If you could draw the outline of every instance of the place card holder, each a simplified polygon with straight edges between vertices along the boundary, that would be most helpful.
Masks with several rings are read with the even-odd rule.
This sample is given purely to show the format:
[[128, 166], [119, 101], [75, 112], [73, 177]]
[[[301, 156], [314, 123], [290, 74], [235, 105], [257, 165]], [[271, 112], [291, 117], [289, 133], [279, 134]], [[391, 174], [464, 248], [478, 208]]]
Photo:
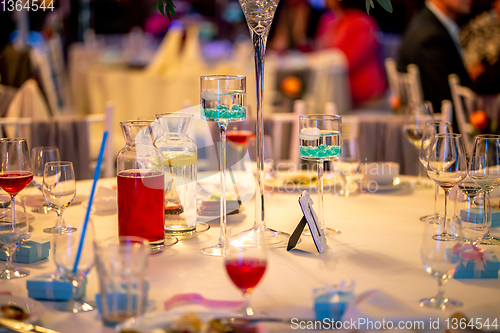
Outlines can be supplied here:
[[296, 247], [301, 235], [303, 230], [307, 224], [308, 225], [314, 242], [317, 249], [319, 253], [323, 253], [325, 248], [327, 244], [326, 237], [323, 230], [320, 225], [318, 218], [312, 206], [314, 202], [307, 191], [303, 191], [298, 201], [300, 206], [303, 213], [303, 217], [289, 239], [287, 250], [288, 251]]

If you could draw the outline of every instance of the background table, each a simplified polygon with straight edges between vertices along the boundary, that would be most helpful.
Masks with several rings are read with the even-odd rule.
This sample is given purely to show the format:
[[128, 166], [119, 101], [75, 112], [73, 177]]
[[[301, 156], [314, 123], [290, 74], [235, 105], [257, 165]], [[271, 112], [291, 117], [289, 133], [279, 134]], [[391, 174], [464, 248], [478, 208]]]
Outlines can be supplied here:
[[[418, 308], [418, 300], [436, 294], [437, 281], [425, 272], [420, 259], [420, 246], [424, 225], [417, 219], [433, 210], [433, 189], [412, 192], [408, 189], [395, 192], [375, 194], [366, 193], [344, 198], [325, 192], [325, 217], [328, 225], [342, 230], [342, 235], [330, 240], [326, 252], [321, 254], [298, 251], [287, 252], [284, 248], [270, 250], [268, 270], [252, 296], [252, 304], [257, 311], [264, 311], [274, 316], [314, 318], [312, 289], [338, 283], [343, 280], [356, 282], [356, 295], [371, 289], [377, 289], [393, 297], [401, 308], [407, 307], [407, 318], [447, 318], [455, 311], [434, 311]], [[242, 296], [228, 278], [221, 258], [204, 256], [198, 251], [203, 247], [215, 244], [219, 236], [219, 229], [215, 222], [209, 231], [195, 238], [183, 241], [162, 253], [150, 257], [148, 278], [151, 284], [150, 297], [157, 301], [156, 311], [162, 311], [163, 302], [174, 295], [182, 293], [199, 293], [208, 298], [224, 300], [241, 300]], [[464, 306], [458, 310], [470, 318], [500, 316], [500, 280], [451, 280], [445, 286], [446, 295], [463, 301]], [[47, 310], [40, 321], [44, 326], [63, 332], [113, 332], [111, 328], [102, 327], [99, 312], [72, 314], [55, 311], [52, 302], [43, 302]], [[302, 216], [297, 200], [300, 193], [286, 193], [274, 192], [266, 195], [266, 221], [268, 226], [291, 233]], [[93, 214], [97, 237], [101, 239], [117, 234], [117, 214], [101, 215]], [[32, 239], [51, 239], [51, 235], [43, 234], [42, 228], [54, 225], [56, 216], [35, 214], [36, 218], [32, 225]], [[229, 223], [229, 231], [243, 230], [252, 226], [254, 214], [254, 200], [245, 204], [244, 216], [240, 221]], [[26, 279], [0, 281], [0, 291], [10, 291], [17, 296], [27, 296]], [[52, 256], [48, 259], [30, 265], [16, 264], [30, 269], [31, 277], [56, 270]], [[72, 221], [83, 218], [85, 211], [82, 205], [73, 205], [66, 211], [65, 218], [68, 223], [79, 228], [74, 237], [80, 238], [80, 225], [75, 225]], [[87, 297], [92, 300], [98, 289], [96, 269], [92, 268], [88, 278]], [[78, 181], [77, 192], [79, 198], [87, 196], [91, 185], [90, 181]], [[26, 189], [22, 194], [40, 198], [41, 194], [34, 188]], [[199, 306], [182, 306], [171, 311], [190, 309], [200, 311], [204, 309]], [[115, 185], [116, 179], [104, 179], [99, 184]], [[302, 237], [302, 246], [311, 245], [311, 238]], [[388, 311], [386, 318], [391, 318], [396, 312]], [[493, 234], [500, 234], [496, 229]]]

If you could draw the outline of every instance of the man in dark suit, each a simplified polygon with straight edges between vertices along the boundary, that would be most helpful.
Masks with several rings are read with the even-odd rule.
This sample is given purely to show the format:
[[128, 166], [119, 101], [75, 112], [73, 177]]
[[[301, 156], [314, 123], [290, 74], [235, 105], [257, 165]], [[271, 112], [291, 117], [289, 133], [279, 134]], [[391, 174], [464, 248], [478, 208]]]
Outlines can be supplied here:
[[420, 70], [424, 99], [432, 102], [435, 111], [439, 112], [442, 100], [447, 99], [451, 100], [451, 93], [448, 81], [448, 75], [454, 73], [459, 76], [461, 85], [470, 86], [471, 80], [463, 64], [458, 36], [458, 26], [456, 22], [459, 17], [470, 13], [472, 5], [472, 0], [427, 0], [425, 6], [413, 21], [403, 38], [398, 61], [398, 70], [406, 73], [406, 65], [411, 64], [417, 64]]

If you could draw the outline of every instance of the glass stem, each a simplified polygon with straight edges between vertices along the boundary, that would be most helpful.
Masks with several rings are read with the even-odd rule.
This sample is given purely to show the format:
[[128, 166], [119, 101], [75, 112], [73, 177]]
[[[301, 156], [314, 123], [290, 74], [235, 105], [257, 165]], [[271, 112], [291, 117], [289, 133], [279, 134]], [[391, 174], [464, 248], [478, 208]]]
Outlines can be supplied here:
[[323, 182], [324, 166], [324, 162], [325, 161], [321, 160], [317, 162], [318, 174], [318, 207], [319, 219], [321, 224], [321, 228], [326, 232], [326, 224], [324, 220], [323, 201]]
[[436, 296], [435, 297], [438, 301], [442, 301], [444, 298], [444, 289], [443, 287], [444, 281], [441, 276], [440, 278], [439, 276], [437, 283], [438, 281], [438, 291]]
[[[490, 195], [490, 191], [485, 191], [484, 195], [483, 206], [483, 219], [486, 219], [490, 216], [487, 216], [489, 211], [488, 207], [489, 203]], [[483, 238], [490, 238], [490, 230], [491, 224], [489, 228], [488, 226], [488, 231], [484, 236]], [[483, 220], [483, 225], [486, 226], [488, 222]], [[481, 241], [479, 240], [474, 243], [478, 243]]]
[[256, 125], [256, 147], [257, 177], [255, 215], [254, 228], [266, 229], [265, 220], [264, 197], [264, 128], [263, 105], [263, 91], [264, 79], [264, 63], [268, 31], [267, 31], [262, 34], [257, 34], [251, 30], [251, 34], [254, 47], [254, 54], [256, 77], [257, 116]]
[[434, 207], [434, 211], [437, 218], [439, 215], [438, 204], [439, 186], [436, 182], [435, 187], [435, 194]]
[[57, 218], [55, 228], [58, 229], [66, 229], [66, 227], [65, 223], [63, 219], [63, 216], [64, 208], [60, 209], [59, 207], [57, 210], [56, 208]]
[[255, 314], [254, 311], [250, 305], [251, 292], [245, 292], [244, 295], [243, 305], [242, 306], [241, 311], [244, 315], [251, 316]]
[[448, 189], [444, 189], [445, 195], [444, 215], [443, 220], [443, 229], [442, 234], [447, 234], [446, 230], [447, 216], [447, 211], [448, 207], [447, 207], [449, 195], [450, 190]]
[[80, 282], [78, 278], [79, 277], [73, 277], [71, 283], [72, 281], [72, 296], [71, 300], [76, 302], [80, 301], [83, 297], [80, 287]]
[[9, 244], [4, 246], [4, 251], [6, 255], [6, 261], [5, 270], [8, 271], [12, 272], [16, 270], [16, 269], [13, 265], [13, 255], [16, 250], [17, 246], [17, 244]]
[[416, 184], [422, 184], [423, 175], [422, 170], [423, 172], [423, 167], [421, 163], [418, 163], [417, 169], [418, 167], [417, 174], [417, 179]]
[[220, 155], [219, 157], [220, 177], [221, 188], [220, 201], [220, 237], [219, 242], [222, 246], [223, 250], [225, 249], [227, 241], [227, 235], [226, 208], [226, 134], [228, 123], [224, 122], [219, 122], [219, 127], [221, 140], [220, 145], [219, 151]]

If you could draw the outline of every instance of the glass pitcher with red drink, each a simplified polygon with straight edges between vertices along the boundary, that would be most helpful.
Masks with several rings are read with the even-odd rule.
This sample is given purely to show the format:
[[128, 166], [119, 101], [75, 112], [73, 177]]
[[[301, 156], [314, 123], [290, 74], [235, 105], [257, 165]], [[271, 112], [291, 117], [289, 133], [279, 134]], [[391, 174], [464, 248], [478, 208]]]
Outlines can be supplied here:
[[118, 217], [119, 236], [135, 236], [147, 239], [150, 243], [153, 253], [162, 252], [165, 246], [164, 215], [164, 170], [163, 159], [160, 152], [154, 145], [152, 131], [152, 121], [128, 121], [120, 123], [126, 144], [120, 151], [117, 158]]

